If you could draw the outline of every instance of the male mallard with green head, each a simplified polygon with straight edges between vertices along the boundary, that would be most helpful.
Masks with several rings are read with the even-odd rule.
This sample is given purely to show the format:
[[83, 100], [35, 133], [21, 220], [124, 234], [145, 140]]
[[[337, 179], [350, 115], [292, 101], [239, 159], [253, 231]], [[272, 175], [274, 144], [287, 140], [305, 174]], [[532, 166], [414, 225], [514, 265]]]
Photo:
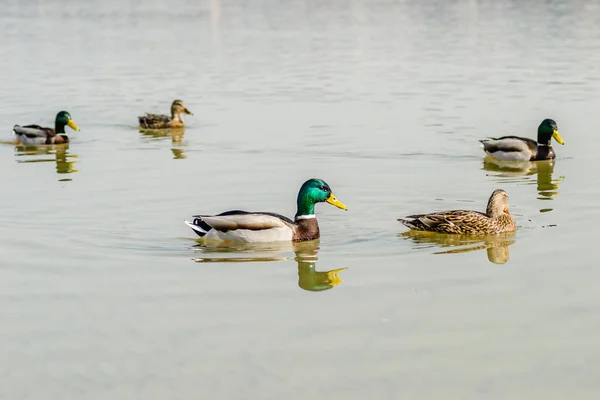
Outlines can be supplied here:
[[498, 189], [491, 194], [488, 202], [485, 213], [467, 210], [457, 210], [437, 212], [426, 214], [420, 214], [408, 216], [404, 219], [397, 220], [412, 230], [429, 231], [452, 234], [478, 235], [497, 234], [515, 231], [517, 227], [516, 223], [510, 214], [508, 208], [508, 195], [504, 190]]
[[166, 115], [145, 113], [147, 115], [138, 117], [141, 128], [148, 129], [160, 129], [179, 128], [184, 127], [184, 122], [182, 114], [186, 114], [193, 115], [193, 113], [188, 110], [182, 100], [174, 100], [171, 106], [171, 115], [170, 117]]
[[326, 202], [342, 209], [347, 210], [346, 206], [335, 198], [328, 184], [320, 179], [310, 179], [301, 186], [297, 199], [297, 212], [293, 221], [282, 215], [269, 212], [250, 212], [238, 210], [227, 211], [217, 215], [195, 215], [193, 222], [184, 221], [196, 234], [205, 239], [236, 242], [266, 242], [289, 241], [297, 242], [318, 239], [320, 235], [319, 227], [314, 211], [315, 203]]
[[69, 138], [65, 132], [65, 126], [68, 126], [76, 131], [81, 130], [74, 122], [68, 112], [64, 111], [60, 111], [56, 116], [55, 121], [55, 128], [42, 127], [38, 125], [27, 125], [23, 126], [15, 125], [13, 128], [13, 133], [21, 144], [26, 145], [45, 145], [67, 143], [69, 142]]
[[538, 128], [538, 135], [537, 142], [531, 139], [515, 136], [506, 136], [498, 138], [493, 138], [481, 140], [483, 150], [492, 157], [500, 160], [511, 161], [533, 161], [555, 159], [555, 154], [551, 145], [551, 139], [554, 138], [559, 144], [564, 145], [564, 141], [559, 134], [557, 125], [555, 121], [551, 119], [544, 119]]

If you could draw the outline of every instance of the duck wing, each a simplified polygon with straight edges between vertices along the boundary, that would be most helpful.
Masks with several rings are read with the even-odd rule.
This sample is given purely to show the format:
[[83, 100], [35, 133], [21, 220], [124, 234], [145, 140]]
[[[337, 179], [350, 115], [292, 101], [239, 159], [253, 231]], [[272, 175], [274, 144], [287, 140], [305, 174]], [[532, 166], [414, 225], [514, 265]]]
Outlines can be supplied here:
[[534, 159], [537, 152], [538, 143], [534, 140], [527, 138], [512, 136], [505, 136], [498, 138], [491, 138], [480, 141], [485, 152], [495, 158], [503, 160], [526, 161]]
[[276, 213], [260, 212], [250, 212], [239, 210], [235, 210], [222, 213], [218, 215], [196, 215], [192, 222], [184, 221], [198, 236], [208, 239], [229, 241], [236, 242], [264, 242], [287, 241], [292, 240], [296, 227], [293, 221], [288, 218]]
[[146, 115], [138, 117], [140, 125], [145, 128], [152, 128], [160, 126], [167, 124], [171, 121], [171, 117], [167, 116], [168, 115], [156, 114], [146, 113]]
[[44, 138], [51, 137], [55, 136], [55, 132], [53, 129], [49, 128], [42, 127], [38, 125], [30, 125], [22, 126], [16, 125], [12, 128], [16, 135], [23, 135], [29, 138]]
[[419, 214], [407, 216], [406, 219], [397, 219], [406, 226], [412, 229], [419, 230], [434, 231], [448, 233], [465, 233], [483, 225], [489, 224], [489, 218], [484, 214], [480, 212], [468, 210], [454, 210], [450, 211], [440, 212], [425, 214]]
[[534, 151], [537, 149], [538, 143], [534, 140], [527, 138], [520, 137], [516, 136], [505, 136], [498, 138], [492, 138], [481, 140], [480, 141], [482, 144], [485, 151], [492, 152], [502, 151], [506, 152], [515, 151]]
[[198, 219], [205, 223], [210, 228], [223, 232], [240, 229], [253, 230], [264, 230], [276, 228], [289, 227], [293, 226], [294, 222], [290, 219], [280, 214], [265, 212], [250, 212], [239, 210], [232, 210], [216, 215], [198, 215], [194, 216], [195, 220]]

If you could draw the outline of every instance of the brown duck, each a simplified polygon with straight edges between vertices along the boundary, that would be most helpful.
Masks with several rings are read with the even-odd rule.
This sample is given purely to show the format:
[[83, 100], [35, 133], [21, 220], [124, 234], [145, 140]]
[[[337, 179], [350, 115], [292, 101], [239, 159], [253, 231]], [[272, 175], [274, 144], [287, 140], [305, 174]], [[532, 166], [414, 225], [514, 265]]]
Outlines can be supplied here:
[[467, 210], [457, 210], [437, 212], [426, 214], [418, 214], [398, 219], [402, 224], [414, 230], [440, 232], [442, 233], [476, 235], [497, 234], [515, 231], [517, 227], [515, 221], [509, 213], [508, 206], [508, 195], [504, 190], [498, 189], [491, 194], [488, 202], [485, 213]]
[[186, 114], [193, 115], [193, 113], [188, 110], [182, 100], [174, 100], [171, 106], [171, 115], [170, 117], [166, 115], [145, 113], [146, 115], [138, 117], [139, 121], [140, 127], [144, 129], [160, 129], [179, 128], [184, 127], [184, 122], [182, 114]]

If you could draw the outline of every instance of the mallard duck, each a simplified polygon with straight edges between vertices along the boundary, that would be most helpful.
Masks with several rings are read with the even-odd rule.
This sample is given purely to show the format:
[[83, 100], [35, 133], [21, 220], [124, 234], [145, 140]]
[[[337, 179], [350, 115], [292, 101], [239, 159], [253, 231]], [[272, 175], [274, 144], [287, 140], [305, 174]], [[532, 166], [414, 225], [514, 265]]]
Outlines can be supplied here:
[[184, 221], [196, 234], [205, 239], [238, 242], [248, 242], [305, 241], [320, 238], [319, 226], [314, 211], [315, 203], [326, 202], [344, 210], [348, 210], [346, 206], [336, 199], [327, 183], [320, 179], [310, 179], [301, 186], [297, 199], [297, 211], [294, 221], [279, 214], [268, 212], [250, 212], [238, 210], [227, 211], [217, 215], [195, 215], [193, 222]]
[[81, 130], [74, 122], [68, 112], [64, 111], [60, 111], [56, 116], [54, 129], [40, 126], [38, 125], [29, 125], [23, 126], [15, 125], [13, 128], [13, 133], [16, 137], [23, 145], [45, 145], [67, 143], [69, 142], [69, 138], [65, 132], [65, 126], [68, 126], [76, 131]]
[[184, 122], [182, 114], [186, 114], [193, 115], [193, 113], [188, 110], [182, 100], [173, 100], [171, 107], [171, 115], [170, 117], [166, 115], [145, 113], [146, 115], [138, 117], [141, 128], [148, 129], [159, 129], [180, 128], [184, 126]]
[[467, 210], [454, 210], [407, 216], [408, 219], [397, 219], [403, 224], [413, 230], [430, 231], [455, 234], [484, 235], [487, 234], [496, 234], [515, 231], [517, 226], [515, 222], [509, 213], [508, 208], [508, 195], [504, 190], [498, 189], [491, 194], [488, 202], [485, 213]]
[[551, 139], [554, 138], [559, 144], [564, 145], [564, 141], [559, 134], [557, 125], [555, 121], [551, 119], [544, 119], [538, 127], [538, 135], [537, 142], [531, 139], [515, 136], [506, 136], [498, 138], [492, 138], [481, 140], [483, 150], [490, 156], [500, 160], [511, 161], [532, 161], [554, 159], [555, 155], [551, 145]]

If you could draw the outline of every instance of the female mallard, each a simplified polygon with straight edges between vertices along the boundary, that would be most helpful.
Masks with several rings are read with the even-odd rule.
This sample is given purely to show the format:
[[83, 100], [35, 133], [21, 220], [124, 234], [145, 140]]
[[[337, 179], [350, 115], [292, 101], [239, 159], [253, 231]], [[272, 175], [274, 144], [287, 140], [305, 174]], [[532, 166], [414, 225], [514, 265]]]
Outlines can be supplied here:
[[251, 242], [304, 241], [318, 239], [320, 235], [318, 223], [314, 211], [315, 204], [319, 202], [326, 202], [342, 209], [347, 210], [346, 206], [335, 198], [328, 184], [320, 179], [310, 179], [301, 186], [297, 199], [297, 211], [294, 221], [279, 214], [267, 212], [248, 212], [239, 210], [227, 211], [217, 215], [195, 215], [193, 222], [184, 221], [199, 236], [209, 240], [216, 240], [236, 242]]
[[508, 194], [503, 190], [497, 189], [491, 195], [488, 202], [485, 214], [480, 212], [475, 211], [459, 210], [436, 212], [428, 214], [421, 214], [408, 216], [409, 219], [397, 219], [404, 225], [414, 230], [441, 232], [442, 233], [475, 235], [496, 234], [515, 231], [517, 226], [515, 222], [509, 213], [508, 208]]
[[480, 140], [482, 147], [487, 154], [499, 160], [512, 161], [532, 161], [554, 159], [555, 155], [551, 145], [551, 139], [553, 138], [562, 145], [565, 143], [559, 134], [557, 125], [555, 121], [551, 119], [544, 119], [538, 128], [538, 137], [537, 142], [532, 139], [514, 136], [507, 136]]
[[69, 139], [65, 132], [65, 126], [68, 126], [74, 130], [79, 131], [79, 127], [75, 124], [68, 112], [64, 111], [60, 111], [56, 116], [55, 123], [55, 129], [44, 127], [37, 125], [29, 125], [23, 126], [15, 125], [13, 128], [13, 133], [19, 141], [24, 145], [43, 145], [68, 143]]
[[182, 100], [174, 100], [171, 106], [171, 115], [170, 117], [166, 115], [145, 113], [147, 115], [138, 117], [141, 128], [148, 129], [159, 129], [180, 128], [184, 126], [184, 123], [182, 115], [183, 113], [193, 115], [193, 113], [188, 110]]

